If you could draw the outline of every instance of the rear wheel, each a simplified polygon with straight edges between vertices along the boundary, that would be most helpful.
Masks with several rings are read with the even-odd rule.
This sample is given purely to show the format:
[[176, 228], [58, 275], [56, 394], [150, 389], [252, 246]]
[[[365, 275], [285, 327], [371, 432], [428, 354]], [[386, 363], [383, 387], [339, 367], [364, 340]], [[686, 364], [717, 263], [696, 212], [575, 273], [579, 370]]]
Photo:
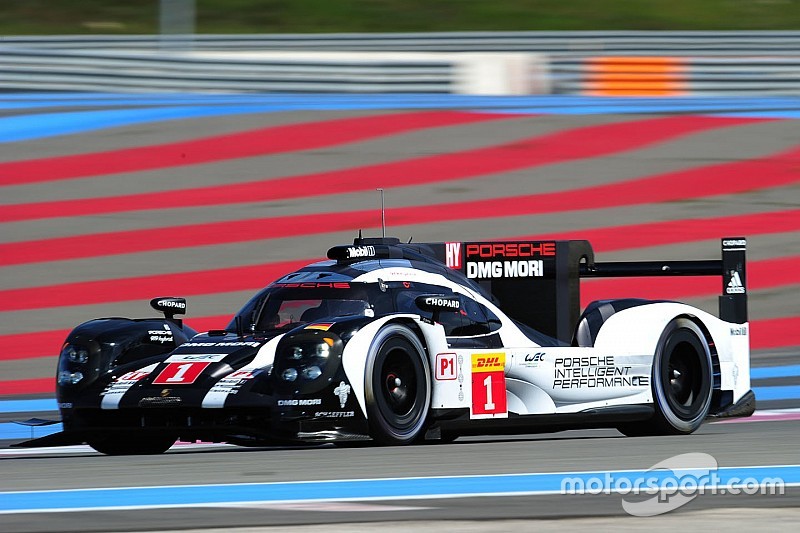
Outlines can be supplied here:
[[379, 443], [393, 445], [408, 444], [424, 436], [431, 397], [430, 371], [424, 348], [416, 335], [408, 327], [398, 324], [390, 324], [380, 330], [374, 339], [369, 351], [365, 380], [365, 393], [370, 433], [371, 437]]
[[690, 434], [698, 429], [709, 412], [713, 387], [712, 363], [710, 349], [703, 333], [695, 323], [688, 319], [680, 318], [670, 322], [663, 332], [654, 358], [652, 378], [652, 388], [655, 412], [654, 417], [650, 421], [620, 425], [617, 429], [629, 436], [683, 434]]
[[92, 448], [101, 453], [108, 455], [152, 455], [164, 453], [174, 444], [177, 439], [173, 436], [155, 435], [157, 436], [146, 436], [126, 437], [116, 435], [112, 436], [92, 437], [86, 441]]

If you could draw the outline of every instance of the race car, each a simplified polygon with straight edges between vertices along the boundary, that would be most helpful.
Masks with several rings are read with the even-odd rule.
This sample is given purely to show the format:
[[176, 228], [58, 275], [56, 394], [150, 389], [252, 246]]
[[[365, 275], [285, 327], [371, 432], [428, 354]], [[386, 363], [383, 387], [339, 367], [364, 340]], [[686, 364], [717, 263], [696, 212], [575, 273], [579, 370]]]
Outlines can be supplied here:
[[[38, 446], [86, 443], [104, 454], [162, 453], [177, 440], [223, 442], [249, 446], [317, 442], [401, 445], [424, 441], [449, 441], [466, 434], [526, 433], [581, 428], [612, 427], [627, 435], [691, 434], [709, 417], [750, 416], [756, 407], [750, 382], [744, 238], [723, 238], [721, 260], [645, 262], [596, 262], [588, 241], [546, 241], [401, 243], [397, 238], [359, 238], [351, 244], [331, 247], [326, 259], [287, 274], [253, 296], [224, 329], [198, 333], [175, 316], [186, 312], [186, 299], [175, 297], [154, 298], [150, 304], [165, 317], [143, 319], [101, 318], [78, 325], [68, 336], [58, 359], [57, 395], [64, 431], [20, 445]], [[629, 298], [596, 301], [579, 310], [581, 280], [590, 276], [714, 275], [722, 277], [719, 317], [683, 303]]]

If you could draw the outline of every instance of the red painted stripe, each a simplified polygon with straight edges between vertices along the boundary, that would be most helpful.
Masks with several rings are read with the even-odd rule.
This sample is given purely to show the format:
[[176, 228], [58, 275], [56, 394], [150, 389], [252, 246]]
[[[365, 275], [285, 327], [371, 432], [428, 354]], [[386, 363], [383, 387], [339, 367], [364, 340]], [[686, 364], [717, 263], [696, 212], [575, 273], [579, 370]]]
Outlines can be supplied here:
[[0, 381], [0, 396], [9, 395], [38, 394], [55, 394], [55, 374], [47, 378], [38, 378], [22, 380], [10, 380]]
[[[655, 277], [588, 279], [581, 284], [581, 305], [584, 306], [594, 300], [624, 298], [667, 299], [679, 300], [688, 298], [708, 296], [722, 293], [722, 277], [711, 276], [707, 277], [680, 277]], [[800, 285], [800, 271], [797, 267], [800, 255], [780, 258], [747, 262], [747, 286], [750, 291], [770, 289], [787, 285]]]
[[[387, 218], [392, 226], [508, 216], [528, 215], [671, 201], [706, 196], [735, 193], [785, 185], [800, 181], [800, 147], [770, 157], [749, 161], [719, 164], [574, 190], [458, 203], [407, 207], [387, 210]], [[324, 228], [329, 232], [375, 227], [376, 220], [373, 209], [346, 213], [302, 215], [189, 225], [19, 242], [0, 245], [0, 265], [8, 265], [129, 253], [296, 236], [320, 232], [314, 228]], [[748, 224], [757, 231], [767, 229], [769, 223], [786, 224], [787, 229], [797, 227], [797, 210], [791, 210], [765, 222], [749, 219]], [[703, 227], [685, 228], [694, 222], [674, 222], [676, 229], [680, 224], [689, 232], [703, 232]], [[649, 234], [639, 231], [640, 239], [646, 240]], [[757, 184], [749, 180], [753, 176], [759, 176]], [[732, 229], [722, 228], [718, 236]]]
[[[0, 361], [27, 359], [51, 359], [55, 362], [64, 341], [71, 330], [67, 329], [41, 331], [19, 334], [0, 335], [0, 345], [3, 349], [0, 353]], [[185, 320], [186, 324], [198, 331], [203, 332], [212, 329], [224, 329], [232, 318], [235, 310], [232, 310], [231, 314], [201, 317], [190, 317]]]
[[[6, 290], [0, 291], [0, 311], [7, 311], [97, 304], [150, 298], [153, 294], [170, 293], [192, 296], [258, 289], [287, 273], [307, 264], [308, 260], [293, 261], [160, 275], [142, 276]], [[675, 298], [708, 295], [721, 290], [719, 278], [620, 278], [586, 280], [582, 287], [582, 301], [584, 305], [593, 299], [631, 297], [654, 298]], [[800, 258], [790, 257], [748, 263], [748, 284], [754, 290], [800, 283], [800, 269], [795, 268]]]
[[[722, 234], [753, 235], [788, 232], [800, 230], [800, 210], [790, 210], [771, 213], [662, 222], [647, 224], [589, 229], [551, 235], [535, 235], [511, 238], [520, 240], [542, 238], [565, 239], [586, 239], [591, 243], [596, 253], [647, 246], [663, 245], [719, 238]], [[0, 346], [5, 346], [5, 351], [0, 352], [0, 360], [40, 357], [48, 351], [55, 356], [69, 330], [54, 331], [0, 336]], [[187, 323], [198, 331], [224, 327], [230, 319], [229, 315], [188, 319]]]
[[316, 174], [261, 180], [237, 184], [99, 198], [94, 198], [6, 205], [0, 213], [1, 222], [147, 210], [234, 204], [338, 194], [371, 189], [377, 186], [385, 188], [407, 186], [461, 179], [564, 161], [598, 156], [638, 148], [684, 135], [715, 128], [734, 126], [764, 120], [697, 116], [672, 116], [668, 117], [578, 128], [569, 131], [537, 137], [504, 145]]
[[[750, 322], [751, 344], [751, 350], [768, 349], [800, 346], [800, 317], [784, 317], [771, 319], [755, 320]], [[53, 394], [55, 390], [55, 378], [51, 377], [22, 380], [14, 380], [0, 381], [0, 395], [45, 394]], [[206, 317], [214, 321], [213, 327], [218, 326], [220, 317]], [[41, 332], [42, 336], [54, 332]], [[54, 364], [56, 359], [52, 356]]]
[[751, 345], [752, 349], [760, 349], [781, 348], [795, 346], [800, 346], [800, 317], [794, 316], [755, 321], [751, 322], [750, 332], [751, 336]]
[[[597, 253], [648, 246], [662, 245], [718, 238], [722, 234], [752, 235], [796, 231], [800, 230], [800, 209], [776, 212], [737, 216], [672, 221], [635, 225], [587, 229], [549, 235], [532, 235], [509, 238], [517, 240], [549, 238], [556, 239], [588, 239]], [[0, 336], [0, 345], [6, 348], [0, 354], [0, 360], [16, 359], [41, 356], [48, 351], [55, 355], [69, 330], [51, 331]], [[190, 319], [186, 321], [198, 331], [222, 327], [229, 321], [230, 315]], [[53, 247], [49, 244], [35, 247], [23, 253], [32, 253], [37, 249]]]
[[95, 304], [119, 301], [145, 299], [143, 295], [175, 293], [188, 296], [260, 289], [278, 278], [307, 264], [308, 260], [293, 261], [151, 276], [144, 276], [77, 283], [53, 285], [46, 287], [15, 289], [0, 291], [0, 311], [6, 311], [38, 308]]
[[93, 153], [0, 163], [0, 186], [26, 184], [128, 172], [142, 171], [215, 162], [230, 159], [258, 156], [324, 147], [427, 128], [458, 125], [492, 120], [513, 118], [517, 115], [444, 111], [424, 111], [319, 121], [271, 127], [187, 141]]
[[604, 252], [653, 246], [675, 244], [719, 238], [726, 235], [744, 235], [751, 237], [756, 235], [782, 233], [800, 231], [800, 209], [792, 210], [721, 217], [680, 220], [601, 228], [594, 228], [549, 234], [542, 234], [514, 237], [506, 240], [556, 239], [560, 240], [585, 239], [591, 243], [595, 252]]
[[[433, 220], [452, 220], [494, 218], [501, 216], [514, 216], [563, 212], [675, 201], [708, 196], [739, 193], [787, 185], [800, 182], [800, 146], [769, 157], [746, 161], [706, 166], [625, 181], [574, 190], [468, 202], [398, 209], [387, 213], [387, 218], [393, 226], [426, 222]], [[443, 212], [437, 219], [431, 215], [439, 212]]]
[[51, 357], [55, 360], [59, 353], [63, 342], [70, 330], [50, 330], [19, 334], [0, 335], [0, 346], [4, 347], [0, 353], [0, 361], [9, 360], [45, 357]]

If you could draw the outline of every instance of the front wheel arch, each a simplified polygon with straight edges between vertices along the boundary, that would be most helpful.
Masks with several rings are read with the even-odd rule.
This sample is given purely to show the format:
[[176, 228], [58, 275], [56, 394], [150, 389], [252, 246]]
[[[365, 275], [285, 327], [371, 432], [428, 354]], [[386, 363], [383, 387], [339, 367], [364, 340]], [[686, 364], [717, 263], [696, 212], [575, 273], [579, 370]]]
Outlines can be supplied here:
[[431, 373], [425, 345], [416, 332], [406, 324], [393, 322], [383, 326], [373, 338], [368, 351], [365, 369], [365, 399], [371, 438], [380, 444], [395, 445], [409, 444], [424, 437], [428, 422], [432, 393]]

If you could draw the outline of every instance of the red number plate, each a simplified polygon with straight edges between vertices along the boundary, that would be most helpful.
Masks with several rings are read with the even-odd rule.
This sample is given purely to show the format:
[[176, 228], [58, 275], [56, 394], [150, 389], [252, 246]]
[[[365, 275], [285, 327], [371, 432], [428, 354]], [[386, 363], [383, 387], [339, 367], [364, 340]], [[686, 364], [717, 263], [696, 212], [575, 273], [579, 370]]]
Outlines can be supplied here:
[[472, 354], [472, 409], [471, 416], [474, 418], [507, 417], [507, 401], [504, 372], [505, 360], [505, 353], [494, 353], [490, 354]]
[[174, 362], [168, 364], [153, 381], [153, 384], [170, 385], [190, 384], [194, 383], [206, 367], [210, 366], [210, 362]]

